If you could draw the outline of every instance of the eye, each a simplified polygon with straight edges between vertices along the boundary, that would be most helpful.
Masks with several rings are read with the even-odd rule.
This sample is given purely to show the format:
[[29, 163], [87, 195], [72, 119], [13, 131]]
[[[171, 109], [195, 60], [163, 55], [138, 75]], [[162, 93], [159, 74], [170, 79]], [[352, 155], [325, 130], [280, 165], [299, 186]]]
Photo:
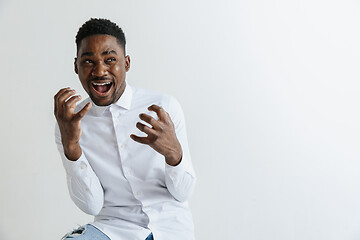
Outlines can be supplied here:
[[85, 64], [89, 64], [93, 63], [93, 61], [89, 59], [86, 59], [82, 62]]
[[115, 62], [116, 60], [116, 58], [112, 57], [110, 58], [109, 58], [105, 61], [108, 63]]

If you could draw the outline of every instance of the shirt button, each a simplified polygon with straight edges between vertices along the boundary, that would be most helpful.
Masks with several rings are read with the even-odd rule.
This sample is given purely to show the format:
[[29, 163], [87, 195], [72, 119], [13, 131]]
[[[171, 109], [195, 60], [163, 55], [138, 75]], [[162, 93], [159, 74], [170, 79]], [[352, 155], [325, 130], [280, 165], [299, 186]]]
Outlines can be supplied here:
[[86, 170], [86, 164], [85, 163], [81, 163], [80, 168], [84, 170], [85, 168]]
[[141, 192], [139, 191], [135, 194], [138, 196], [142, 195], [141, 194]]
[[89, 188], [85, 188], [86, 191], [89, 191]]
[[121, 149], [124, 149], [125, 147], [124, 143], [123, 145], [122, 143], [120, 146]]
[[126, 174], [124, 175], [131, 175], [131, 171], [129, 169], [125, 169], [124, 173]]

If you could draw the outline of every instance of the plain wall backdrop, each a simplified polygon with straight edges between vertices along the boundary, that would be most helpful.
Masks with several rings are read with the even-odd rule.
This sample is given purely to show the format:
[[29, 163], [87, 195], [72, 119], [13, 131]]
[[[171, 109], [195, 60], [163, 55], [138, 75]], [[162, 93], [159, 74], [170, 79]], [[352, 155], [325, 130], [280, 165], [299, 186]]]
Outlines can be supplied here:
[[126, 78], [130, 84], [171, 94], [179, 100], [185, 112], [190, 148], [198, 182], [190, 203], [194, 218], [197, 239], [288, 240], [360, 240], [360, 82], [360, 2], [353, 0], [297, 0], [169, 1], [162, 0], [144, 1], [19, 1], [1, 0], [0, 5], [0, 67], [1, 71], [0, 106], [1, 112], [0, 137], [0, 240], [36, 239], [41, 240], [60, 239], [66, 232], [93, 219], [75, 207], [69, 196], [63, 167], [54, 142], [53, 96], [60, 88], [70, 86], [86, 96], [73, 69], [73, 60], [75, 56], [75, 36], [79, 27], [91, 17], [109, 18], [123, 28], [127, 38], [127, 52], [131, 57], [131, 69]]

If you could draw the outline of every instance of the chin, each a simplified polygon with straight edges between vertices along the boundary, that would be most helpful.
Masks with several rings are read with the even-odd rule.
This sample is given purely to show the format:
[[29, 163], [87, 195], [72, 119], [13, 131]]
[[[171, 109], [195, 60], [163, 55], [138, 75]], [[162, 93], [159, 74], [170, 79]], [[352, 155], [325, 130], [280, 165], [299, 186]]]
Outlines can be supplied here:
[[101, 99], [95, 98], [91, 96], [90, 97], [91, 99], [95, 105], [100, 106], [107, 106], [111, 105], [114, 101], [107, 99]]

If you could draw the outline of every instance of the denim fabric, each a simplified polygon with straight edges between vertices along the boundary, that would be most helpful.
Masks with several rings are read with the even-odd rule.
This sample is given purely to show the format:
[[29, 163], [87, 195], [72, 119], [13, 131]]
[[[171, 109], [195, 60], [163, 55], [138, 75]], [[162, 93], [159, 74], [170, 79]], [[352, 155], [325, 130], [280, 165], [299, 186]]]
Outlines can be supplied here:
[[[95, 227], [89, 224], [88, 223], [87, 225], [80, 227], [65, 235], [61, 240], [69, 239], [74, 240], [110, 240], [110, 238], [108, 237], [98, 229]], [[144, 240], [154, 240], [153, 237], [152, 233], [150, 233], [150, 235]]]
[[152, 233], [150, 233], [150, 235], [144, 240], [154, 240]]
[[103, 233], [95, 227], [89, 224], [86, 225], [81, 227], [65, 235], [62, 239], [63, 240], [67, 239], [78, 240], [110, 240], [110, 238], [108, 237]]

